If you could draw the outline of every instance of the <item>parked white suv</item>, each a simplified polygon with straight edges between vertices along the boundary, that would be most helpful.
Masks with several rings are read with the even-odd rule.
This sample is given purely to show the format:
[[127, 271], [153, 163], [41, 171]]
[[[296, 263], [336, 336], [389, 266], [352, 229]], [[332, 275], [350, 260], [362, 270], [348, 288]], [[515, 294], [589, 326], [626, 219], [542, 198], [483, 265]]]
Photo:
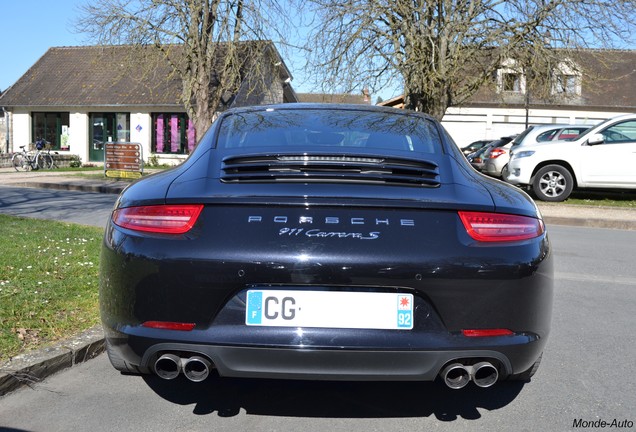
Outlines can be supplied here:
[[562, 201], [568, 198], [574, 188], [599, 188], [636, 189], [636, 114], [630, 114], [611, 119], [591, 128], [573, 141], [558, 141], [524, 146], [512, 150], [512, 155], [504, 179], [511, 184], [530, 186], [538, 199], [546, 201]]
[[508, 164], [510, 159], [510, 152], [519, 147], [541, 142], [560, 141], [570, 141], [575, 139], [582, 133], [587, 130], [590, 126], [580, 125], [556, 124], [530, 125], [526, 130], [514, 138], [512, 142], [504, 146], [490, 149], [484, 155], [485, 162], [483, 171], [492, 176], [499, 177], [504, 177], [508, 168]]

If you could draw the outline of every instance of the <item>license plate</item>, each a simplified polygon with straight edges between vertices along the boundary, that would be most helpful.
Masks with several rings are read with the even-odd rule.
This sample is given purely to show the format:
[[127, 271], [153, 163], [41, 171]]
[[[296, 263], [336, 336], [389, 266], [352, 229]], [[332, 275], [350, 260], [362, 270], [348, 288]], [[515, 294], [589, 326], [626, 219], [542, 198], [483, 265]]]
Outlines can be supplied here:
[[413, 328], [413, 295], [409, 294], [355, 292], [315, 291], [254, 290], [249, 290], [247, 294], [246, 311], [246, 325], [258, 326], [305, 327], [409, 330]]

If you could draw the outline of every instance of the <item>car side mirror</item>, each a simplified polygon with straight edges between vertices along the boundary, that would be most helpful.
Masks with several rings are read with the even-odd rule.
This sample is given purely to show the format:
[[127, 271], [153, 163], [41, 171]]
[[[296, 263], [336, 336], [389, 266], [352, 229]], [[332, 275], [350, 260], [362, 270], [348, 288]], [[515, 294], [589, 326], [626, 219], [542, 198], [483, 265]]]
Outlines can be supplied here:
[[591, 135], [587, 142], [588, 145], [596, 145], [601, 144], [605, 142], [605, 139], [603, 135], [599, 133]]

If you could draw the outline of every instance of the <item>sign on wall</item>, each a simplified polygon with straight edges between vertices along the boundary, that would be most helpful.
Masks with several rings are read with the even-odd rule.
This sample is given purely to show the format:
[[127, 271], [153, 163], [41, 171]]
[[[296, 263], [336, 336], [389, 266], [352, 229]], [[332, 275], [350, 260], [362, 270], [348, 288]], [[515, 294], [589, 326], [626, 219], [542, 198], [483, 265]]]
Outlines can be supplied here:
[[143, 153], [141, 144], [137, 143], [105, 142], [104, 145], [104, 171], [106, 177], [117, 178], [141, 178], [143, 171]]

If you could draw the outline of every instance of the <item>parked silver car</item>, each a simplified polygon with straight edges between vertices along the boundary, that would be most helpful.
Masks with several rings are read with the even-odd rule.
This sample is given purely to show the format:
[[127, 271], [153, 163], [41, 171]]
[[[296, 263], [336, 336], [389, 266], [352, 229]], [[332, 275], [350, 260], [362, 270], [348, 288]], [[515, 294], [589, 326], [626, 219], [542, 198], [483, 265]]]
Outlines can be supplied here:
[[510, 143], [500, 147], [492, 148], [484, 154], [484, 164], [483, 171], [488, 174], [495, 177], [504, 177], [502, 174], [507, 168], [508, 163], [510, 159], [510, 152], [519, 146], [544, 142], [561, 141], [570, 141], [575, 139], [583, 132], [591, 126], [586, 125], [548, 124], [546, 125], [536, 125], [530, 126]]
[[507, 144], [511, 142], [513, 138], [511, 137], [503, 137], [498, 140], [493, 141], [487, 144], [475, 152], [467, 156], [467, 158], [471, 165], [478, 171], [482, 172], [485, 168], [486, 155], [491, 149], [495, 147], [499, 147]]

